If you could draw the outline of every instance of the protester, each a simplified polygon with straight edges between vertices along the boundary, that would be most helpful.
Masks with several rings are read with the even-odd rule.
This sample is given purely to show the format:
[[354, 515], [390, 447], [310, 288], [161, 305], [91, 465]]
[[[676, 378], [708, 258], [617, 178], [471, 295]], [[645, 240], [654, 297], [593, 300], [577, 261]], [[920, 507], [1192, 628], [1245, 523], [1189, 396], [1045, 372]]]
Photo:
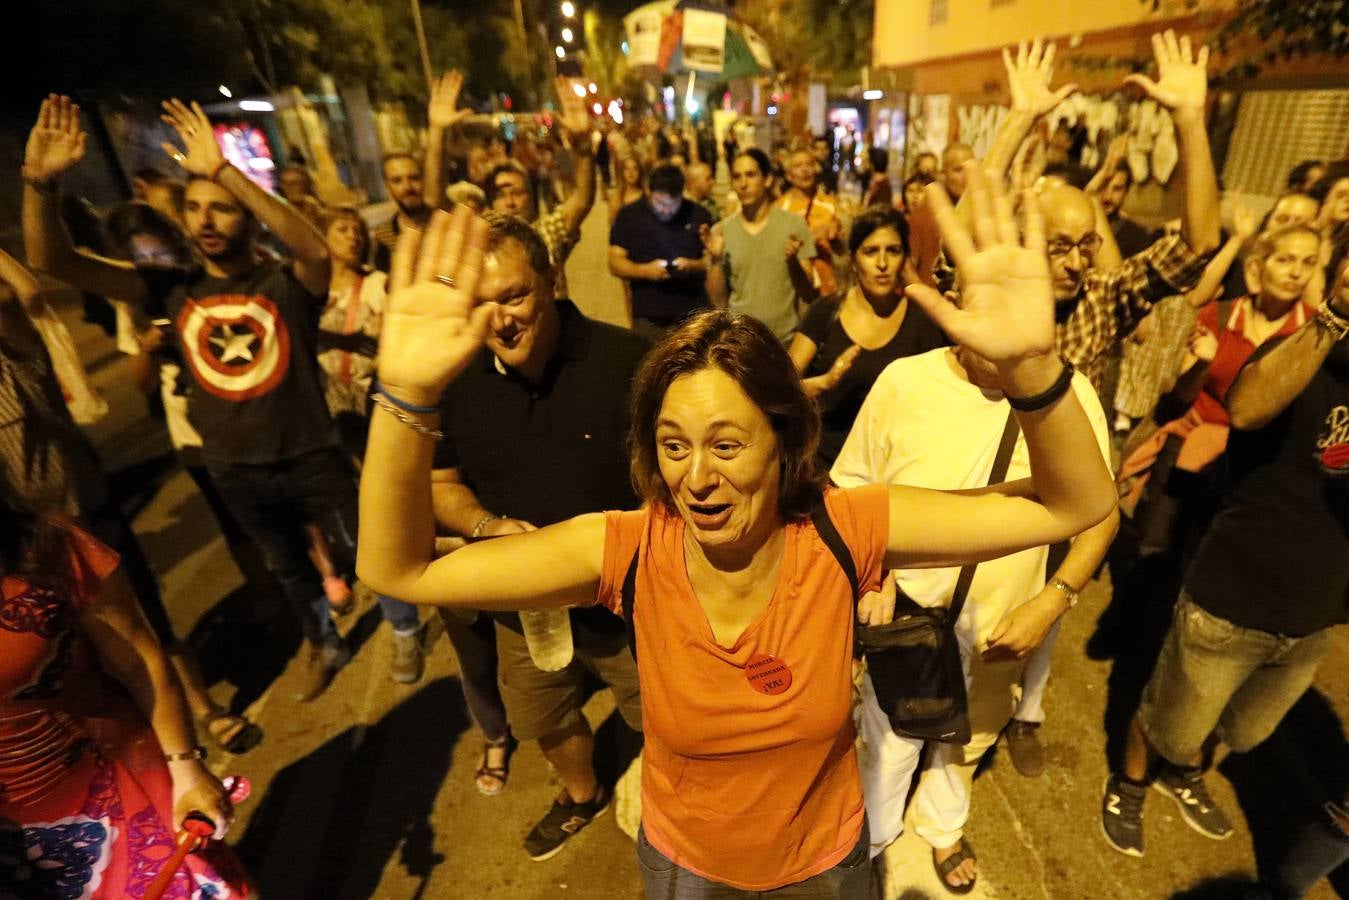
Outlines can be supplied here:
[[824, 191], [830, 194], [836, 194], [838, 187], [838, 169], [836, 164], [832, 137], [828, 133], [816, 135], [812, 138], [810, 152], [818, 166], [820, 184]]
[[[1042, 703], [1059, 620], [1072, 606], [1104, 557], [1119, 522], [1115, 512], [1056, 554], [1047, 545], [977, 565], [955, 630], [967, 673], [970, 741], [964, 745], [934, 744], [913, 800], [915, 830], [933, 849], [933, 867], [947, 890], [965, 894], [976, 881], [974, 850], [963, 836], [975, 766], [1007, 726], [1010, 750], [1017, 768], [1033, 776], [1044, 770], [1043, 752], [1034, 736], [1044, 718]], [[832, 482], [848, 489], [876, 483], [979, 490], [988, 486], [1013, 409], [1001, 393], [995, 368], [970, 350], [937, 350], [893, 361], [877, 378], [831, 471]], [[864, 751], [859, 759], [871, 830], [871, 853], [876, 856], [901, 833], [911, 778], [924, 742], [896, 735], [878, 704], [870, 676], [863, 676], [859, 716]], [[896, 594], [922, 606], [950, 606], [964, 574], [960, 568], [902, 570], [887, 578], [883, 592], [862, 599], [858, 619], [876, 625], [888, 623], [896, 613]], [[1090, 419], [1100, 456], [1110, 464], [1105, 414], [1087, 379], [1077, 372], [1071, 388]], [[1030, 475], [1024, 440], [1016, 434], [1004, 480], [1012, 482]], [[1020, 702], [1014, 702], [1013, 690], [1023, 684]]]
[[684, 168], [685, 184], [684, 196], [703, 207], [709, 214], [713, 222], [720, 220], [723, 216], [720, 208], [713, 194], [714, 182], [713, 166], [703, 162], [694, 162]]
[[816, 254], [812, 264], [812, 283], [818, 295], [832, 295], [839, 290], [833, 263], [834, 252], [843, 252], [841, 237], [842, 225], [836, 200], [825, 192], [819, 179], [820, 171], [814, 156], [804, 149], [788, 154], [786, 187], [775, 203], [777, 207], [802, 218], [811, 230], [814, 240]]
[[914, 159], [913, 173], [927, 176], [935, 180], [938, 176], [939, 172], [938, 167], [938, 156], [934, 153], [925, 151], [918, 154]]
[[394, 152], [384, 155], [381, 168], [386, 192], [396, 205], [394, 215], [373, 230], [374, 244], [372, 262], [376, 269], [388, 273], [391, 263], [392, 251], [403, 230], [424, 228], [434, 207], [427, 203], [425, 195], [425, 181], [421, 162], [412, 153]]
[[1238, 374], [1226, 397], [1232, 429], [1228, 445], [1229, 477], [1222, 503], [1187, 574], [1162, 651], [1129, 730], [1122, 768], [1108, 776], [1101, 807], [1102, 825], [1109, 845], [1132, 857], [1144, 855], [1143, 805], [1149, 783], [1175, 800], [1185, 824], [1206, 837], [1222, 839], [1232, 835], [1231, 823], [1212, 798], [1205, 782], [1205, 749], [1218, 739], [1237, 752], [1248, 751], [1265, 740], [1308, 688], [1330, 645], [1331, 630], [1349, 616], [1349, 535], [1342, 526], [1349, 472], [1344, 423], [1349, 397], [1349, 268], [1341, 265], [1328, 300], [1293, 335], [1264, 345]]
[[[76, 251], [61, 227], [55, 210], [56, 180], [80, 162], [86, 138], [79, 126], [77, 106], [56, 95], [45, 100], [26, 155], [23, 221], [26, 251], [36, 267], [73, 284], [155, 310], [177, 324], [177, 339], [192, 380], [192, 418], [202, 437], [205, 463], [232, 512], [261, 548], [307, 638], [304, 667], [297, 698], [306, 701], [317, 698], [351, 654], [331, 622], [320, 579], [300, 550], [301, 515], [325, 528], [334, 550], [347, 559], [354, 555], [355, 497], [352, 473], [341, 453], [324, 398], [314, 342], [315, 324], [329, 286], [328, 249], [322, 235], [295, 210], [261, 189], [223, 158], [204, 113], [175, 100], [164, 103], [165, 116], [185, 146], [172, 155], [190, 175], [185, 213], [187, 230], [201, 261], [181, 270], [144, 267]], [[294, 254], [291, 263], [260, 262], [254, 242], [259, 225], [266, 225]]]
[[1110, 144], [1103, 164], [1084, 189], [1090, 194], [1098, 198], [1123, 256], [1130, 257], [1146, 249], [1153, 241], [1152, 233], [1122, 213], [1122, 208], [1133, 182], [1132, 170], [1125, 159], [1128, 143], [1128, 136], [1120, 136]]
[[901, 190], [901, 211], [908, 215], [913, 214], [922, 202], [924, 195], [924, 188], [935, 180], [933, 176], [919, 172], [909, 177], [903, 184]]
[[[1090, 527], [1114, 507], [1114, 493], [1063, 367], [1052, 355], [1052, 296], [1037, 213], [1031, 212], [1026, 248], [981, 226], [978, 247], [943, 205], [943, 233], [967, 275], [965, 307], [959, 310], [928, 289], [910, 293], [945, 330], [993, 361], [1008, 395], [1035, 399], [1040, 412], [1019, 415], [1033, 459], [1033, 500], [990, 492], [976, 497], [899, 487], [823, 492], [812, 461], [819, 420], [775, 335], [754, 319], [712, 311], [693, 318], [648, 357], [633, 386], [632, 472], [648, 505], [638, 512], [580, 516], [546, 528], [478, 544], [431, 561], [432, 493], [427, 488], [436, 418], [423, 412], [473, 363], [495, 312], [476, 299], [487, 229], [464, 212], [434, 220], [413, 282], [412, 240], [407, 241], [386, 316], [379, 376], [385, 395], [373, 422], [363, 485], [360, 572], [372, 586], [424, 604], [503, 609], [597, 604], [622, 612], [621, 582], [635, 557], [632, 627], [644, 700], [643, 830], [637, 846], [649, 897], [668, 896], [677, 880], [736, 897], [797, 883], [827, 896], [862, 897], [869, 891], [868, 843], [849, 718], [853, 603], [844, 570], [829, 555], [805, 550], [815, 538], [805, 512], [823, 502], [852, 555], [862, 589], [877, 589], [882, 566], [960, 564], [1062, 539]], [[790, 686], [747, 679], [747, 664], [768, 653], [794, 671]], [[798, 605], [772, 595], [779, 577], [813, 602]], [[976, 173], [973, 191], [984, 210], [993, 208], [988, 188]], [[999, 192], [999, 234], [1016, 232]], [[976, 524], [985, 517], [999, 521], [996, 531]]]
[[762, 150], [752, 147], [739, 153], [731, 162], [732, 185], [742, 207], [739, 212], [710, 229], [704, 240], [708, 256], [707, 292], [714, 306], [748, 314], [764, 322], [782, 341], [787, 341], [801, 323], [800, 304], [812, 301], [817, 296], [808, 267], [815, 256], [814, 237], [803, 219], [774, 206], [769, 195], [771, 164]]
[[[444, 73], [432, 83], [427, 112], [428, 129], [426, 143], [425, 175], [423, 188], [424, 202], [429, 209], [440, 206], [445, 200], [446, 183], [445, 142], [457, 125], [470, 115], [471, 110], [459, 108], [458, 103], [464, 76], [456, 69]], [[477, 182], [472, 150], [465, 168], [470, 182]], [[478, 146], [475, 150], [485, 154], [485, 149]]]
[[973, 149], [965, 143], [953, 143], [948, 145], [942, 154], [942, 167], [938, 178], [953, 202], [959, 201], [963, 196], [967, 182], [965, 169], [967, 164], [974, 159]]
[[152, 167], [147, 167], [138, 171], [132, 180], [133, 200], [142, 201], [181, 227], [184, 196], [184, 188], [181, 182]]
[[947, 345], [947, 338], [922, 309], [906, 298], [904, 269], [908, 259], [908, 228], [903, 216], [890, 208], [875, 208], [854, 219], [847, 243], [857, 283], [840, 294], [814, 302], [788, 349], [807, 394], [815, 398], [822, 420], [817, 462], [826, 470], [837, 456], [875, 379], [893, 360]]
[[[432, 493], [437, 523], [453, 534], [476, 538], [532, 531], [582, 514], [638, 506], [626, 473], [627, 388], [649, 344], [638, 335], [587, 319], [569, 300], [553, 299], [553, 274], [544, 244], [521, 218], [495, 219], [488, 235], [487, 269], [476, 300], [493, 311], [484, 345], [441, 402], [441, 419], [446, 437], [435, 452]], [[500, 694], [511, 733], [520, 741], [536, 741], [562, 781], [563, 793], [526, 837], [524, 845], [531, 858], [543, 861], [561, 850], [565, 842], [610, 804], [610, 788], [597, 782], [593, 762], [594, 736], [581, 711], [586, 672], [594, 673], [612, 688], [623, 721], [638, 732], [642, 725], [637, 673], [621, 622], [602, 610], [578, 610], [569, 614], [574, 660], [560, 671], [544, 672], [534, 664], [518, 614], [497, 613], [494, 657], [499, 659]], [[481, 647], [462, 622], [450, 619], [448, 630], [462, 664], [475, 672], [484, 669]], [[481, 772], [505, 782], [504, 760], [494, 772], [488, 756], [507, 736], [487, 730], [494, 717], [480, 719], [489, 740]], [[490, 687], [465, 681], [465, 691], [474, 693], [471, 709], [491, 703]], [[660, 167], [652, 173], [657, 193], [679, 200], [679, 186], [661, 176]]]
[[641, 165], [634, 152], [630, 151], [617, 156], [615, 162], [617, 171], [613, 187], [607, 199], [611, 226], [622, 208], [645, 197], [646, 178]]
[[707, 265], [701, 235], [714, 222], [703, 207], [684, 198], [684, 177], [675, 165], [667, 163], [656, 167], [650, 175], [648, 196], [621, 209], [610, 230], [608, 262], [610, 272], [630, 284], [631, 294], [630, 318], [636, 331], [656, 340], [687, 315], [708, 305], [705, 287]]
[[[0, 468], [0, 573], [5, 587], [0, 605], [0, 673], [4, 686], [0, 698], [0, 785], [0, 890], [9, 896], [69, 897], [72, 886], [84, 897], [112, 900], [139, 895], [163, 865], [182, 822], [192, 812], [208, 818], [216, 841], [223, 839], [234, 816], [226, 790], [206, 766], [178, 680], [119, 568], [117, 554], [69, 521], [43, 515], [26, 504]], [[249, 885], [238, 863], [223, 845], [213, 843], [183, 862], [174, 883], [186, 897], [189, 884], [195, 896], [250, 897]], [[117, 688], [109, 688], [105, 676], [117, 679]]]
[[290, 164], [280, 168], [278, 183], [281, 196], [288, 203], [299, 211], [313, 224], [320, 225], [325, 215], [324, 205], [317, 195], [317, 190], [311, 173], [304, 165]]
[[1287, 178], [1287, 187], [1290, 192], [1304, 193], [1310, 190], [1324, 175], [1326, 171], [1326, 164], [1320, 160], [1304, 160], [1293, 167], [1289, 172]]

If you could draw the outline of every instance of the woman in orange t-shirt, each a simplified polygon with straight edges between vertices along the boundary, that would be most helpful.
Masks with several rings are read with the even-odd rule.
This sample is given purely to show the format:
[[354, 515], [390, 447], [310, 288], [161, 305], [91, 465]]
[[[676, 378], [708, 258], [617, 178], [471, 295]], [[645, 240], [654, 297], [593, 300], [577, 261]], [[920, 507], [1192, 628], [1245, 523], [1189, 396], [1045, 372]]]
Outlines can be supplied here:
[[979, 245], [961, 228], [944, 196], [933, 199], [953, 256], [965, 269], [963, 309], [925, 288], [910, 289], [912, 297], [954, 338], [996, 363], [1008, 393], [1036, 411], [1018, 414], [1032, 455], [1033, 483], [963, 494], [882, 485], [846, 491], [826, 488], [813, 460], [820, 422], [783, 346], [761, 322], [717, 310], [696, 315], [649, 354], [632, 385], [633, 480], [648, 502], [640, 511], [589, 514], [529, 533], [478, 543], [436, 560], [429, 481], [437, 397], [476, 354], [492, 325], [496, 305], [475, 300], [478, 279], [510, 277], [492, 249], [508, 238], [462, 210], [436, 216], [417, 250], [415, 235], [402, 244], [384, 324], [379, 388], [362, 482], [359, 575], [373, 589], [418, 603], [492, 609], [531, 609], [601, 604], [621, 613], [621, 586], [636, 553], [633, 614], [644, 716], [643, 828], [637, 854], [649, 897], [869, 897], [866, 829], [850, 712], [853, 600], [851, 586], [808, 518], [821, 501], [852, 556], [861, 590], [877, 589], [883, 568], [960, 565], [1062, 540], [1099, 522], [1115, 506], [1114, 490], [1084, 414], [1063, 378], [1066, 366], [1052, 355], [1053, 305], [1038, 209], [1030, 200], [1025, 247], [1018, 241], [1008, 202], [975, 171], [971, 176]]

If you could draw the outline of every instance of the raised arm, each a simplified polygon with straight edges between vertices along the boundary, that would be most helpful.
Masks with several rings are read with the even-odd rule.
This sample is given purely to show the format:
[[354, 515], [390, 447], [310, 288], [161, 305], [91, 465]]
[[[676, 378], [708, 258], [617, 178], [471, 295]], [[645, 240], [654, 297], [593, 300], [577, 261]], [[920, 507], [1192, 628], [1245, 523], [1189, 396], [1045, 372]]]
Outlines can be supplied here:
[[1345, 345], [1349, 337], [1338, 337], [1349, 330], [1349, 303], [1337, 298], [1290, 336], [1255, 357], [1242, 369], [1227, 395], [1227, 407], [1232, 427], [1243, 430], [1257, 430], [1275, 419], [1308, 385], [1336, 344]]
[[31, 131], [26, 147], [23, 174], [22, 228], [28, 265], [85, 291], [141, 304], [148, 297], [145, 283], [131, 263], [104, 258], [76, 249], [60, 216], [58, 179], [81, 161], [85, 153], [87, 138], [79, 123], [79, 107], [64, 96], [50, 95], [42, 104], [37, 123]]
[[1154, 81], [1140, 74], [1130, 75], [1124, 80], [1139, 87], [1156, 102], [1170, 111], [1176, 129], [1180, 152], [1180, 175], [1183, 180], [1185, 198], [1182, 216], [1182, 235], [1192, 251], [1200, 257], [1215, 252], [1221, 244], [1221, 219], [1218, 187], [1205, 122], [1207, 83], [1208, 48], [1204, 45], [1194, 54], [1188, 35], [1177, 39], [1173, 30], [1152, 36], [1152, 44], [1158, 68], [1158, 79]]
[[428, 135], [424, 168], [424, 200], [431, 209], [440, 208], [445, 202], [444, 144], [446, 136], [453, 127], [468, 115], [470, 111], [457, 108], [464, 76], [457, 70], [450, 70], [432, 85], [428, 111]]
[[568, 234], [579, 235], [582, 223], [592, 208], [595, 199], [597, 182], [593, 160], [593, 152], [591, 120], [583, 98], [577, 96], [571, 89], [566, 79], [560, 78], [554, 82], [559, 99], [561, 126], [575, 160], [575, 172], [576, 182], [573, 191], [559, 207]]
[[1062, 86], [1056, 91], [1050, 89], [1056, 52], [1055, 43], [1043, 45], [1038, 37], [1033, 43], [1020, 42], [1015, 60], [1007, 49], [1003, 48], [1003, 58], [1011, 100], [1010, 110], [999, 125], [983, 163], [984, 172], [1000, 182], [1005, 179], [1018, 150], [1038, 120], [1078, 89], [1075, 83]]
[[723, 309], [727, 307], [729, 300], [729, 275], [725, 258], [725, 238], [722, 221], [710, 226], [702, 226], [701, 233], [706, 251], [707, 267], [706, 288], [710, 302], [713, 307]]
[[1052, 401], [1033, 411], [1015, 412], [1029, 450], [1033, 495], [1012, 497], [1001, 493], [958, 494], [895, 486], [890, 487], [891, 513], [887, 568], [957, 566], [1067, 539], [1095, 526], [1116, 507], [1116, 491], [1087, 417], [1064, 376], [1065, 365], [1053, 352], [1054, 331], [1053, 300], [1044, 245], [1043, 220], [1035, 197], [1024, 197], [1025, 237], [1019, 240], [1009, 198], [971, 163], [969, 195], [974, 223], [974, 236], [960, 224], [943, 190], [929, 186], [928, 198], [964, 285], [959, 309], [926, 285], [910, 285], [906, 291], [950, 337], [995, 366], [1008, 398], [1038, 398], [1055, 388]]
[[40, 314], [43, 304], [39, 283], [36, 277], [25, 267], [4, 250], [0, 250], [0, 280], [9, 285], [13, 290], [19, 302], [30, 315]]
[[1103, 162], [1084, 189], [1087, 193], [1097, 196], [1103, 191], [1121, 163], [1125, 158], [1128, 146], [1128, 136], [1123, 133], [1110, 140]]
[[323, 235], [299, 210], [264, 190], [226, 160], [216, 142], [209, 119], [195, 100], [190, 108], [176, 98], [163, 102], [164, 115], [160, 118], [176, 131], [183, 144], [183, 151], [168, 142], [162, 145], [165, 152], [193, 177], [214, 181], [226, 189], [264, 225], [292, 253], [296, 278], [313, 294], [327, 297], [330, 271], [327, 245]]
[[410, 229], [401, 236], [395, 256], [382, 327], [379, 372], [381, 393], [377, 393], [361, 480], [357, 574], [371, 589], [414, 603], [489, 609], [561, 607], [592, 602], [600, 580], [605, 531], [603, 514], [591, 514], [536, 531], [474, 544], [435, 560], [431, 475], [438, 401], [448, 384], [469, 364], [485, 340], [493, 306], [475, 300], [484, 258], [487, 225], [461, 206], [452, 213], [435, 212], [424, 236]]
[[1223, 283], [1229, 269], [1238, 259], [1245, 243], [1254, 233], [1257, 223], [1255, 218], [1247, 207], [1242, 205], [1237, 207], [1234, 216], [1234, 231], [1214, 257], [1209, 260], [1199, 281], [1185, 296], [1188, 302], [1196, 308], [1201, 308], [1212, 300]]

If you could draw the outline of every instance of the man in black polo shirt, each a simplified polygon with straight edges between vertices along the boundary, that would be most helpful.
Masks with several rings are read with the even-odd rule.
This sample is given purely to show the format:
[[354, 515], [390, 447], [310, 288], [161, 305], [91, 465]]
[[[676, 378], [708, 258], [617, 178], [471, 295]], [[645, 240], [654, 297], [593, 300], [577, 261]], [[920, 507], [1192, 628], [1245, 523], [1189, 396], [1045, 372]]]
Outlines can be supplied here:
[[[33, 265], [79, 288], [134, 303], [173, 321], [189, 382], [190, 419], [202, 437], [202, 457], [230, 511], [261, 549], [302, 628], [309, 650], [297, 700], [317, 698], [351, 654], [331, 622], [321, 580], [306, 556], [303, 526], [309, 520], [323, 528], [338, 563], [346, 573], [355, 568], [356, 476], [338, 448], [337, 435], [325, 401], [316, 355], [317, 321], [327, 297], [330, 271], [325, 237], [294, 208], [264, 191], [224, 159], [205, 113], [175, 100], [163, 105], [185, 149], [172, 155], [188, 174], [183, 221], [201, 262], [188, 268], [151, 268], [96, 256], [74, 248], [60, 218], [56, 178], [81, 161], [85, 139], [78, 126], [78, 112], [65, 101], [48, 101], [30, 139], [25, 167], [23, 222], [26, 251]], [[395, 631], [395, 679], [414, 680], [422, 670], [416, 608], [385, 598], [380, 605]], [[293, 255], [289, 262], [261, 261], [255, 237], [264, 224]]]
[[613, 274], [627, 281], [631, 290], [631, 313], [634, 330], [655, 338], [691, 312], [708, 305], [705, 283], [707, 266], [700, 232], [703, 226], [711, 227], [713, 220], [705, 208], [684, 198], [684, 176], [678, 167], [667, 163], [656, 167], [648, 177], [649, 195], [620, 209], [610, 233], [609, 268]]
[[1247, 751], [1266, 739], [1309, 686], [1327, 651], [1332, 627], [1349, 620], [1349, 344], [1349, 267], [1342, 267], [1339, 288], [1313, 319], [1284, 341], [1264, 345], [1236, 378], [1227, 400], [1232, 427], [1227, 453], [1232, 478], [1221, 507], [1197, 553], [1178, 602], [1175, 617], [1129, 733], [1123, 771], [1109, 776], [1102, 805], [1102, 824], [1109, 843], [1126, 855], [1143, 855], [1142, 808], [1153, 760], [1160, 757], [1153, 786], [1176, 801], [1186, 823], [1215, 840], [1231, 835], [1231, 827], [1203, 784], [1202, 754], [1212, 734], [1236, 751]]
[[[448, 389], [442, 408], [443, 443], [438, 447], [433, 474], [433, 502], [440, 527], [471, 538], [522, 532], [595, 511], [638, 507], [629, 479], [629, 456], [625, 449], [629, 382], [649, 346], [640, 336], [585, 318], [569, 300], [554, 300], [547, 246], [527, 222], [515, 216], [493, 219], [479, 292], [481, 300], [495, 305], [484, 351]], [[518, 740], [536, 740], [560, 776], [564, 792], [525, 840], [526, 850], [536, 861], [550, 857], [572, 835], [607, 807], [610, 793], [597, 783], [592, 761], [593, 733], [581, 712], [585, 671], [597, 674], [613, 689], [620, 714], [635, 731], [641, 728], [637, 675], [622, 621], [602, 609], [570, 612], [575, 655], [571, 664], [560, 672], [542, 672], [531, 660], [517, 613], [495, 616], [500, 690], [511, 730]], [[481, 670], [481, 660], [464, 661], [465, 653], [483, 653], [467, 641], [454, 641], [464, 670]], [[466, 686], [480, 697], [490, 692], [477, 686]]]

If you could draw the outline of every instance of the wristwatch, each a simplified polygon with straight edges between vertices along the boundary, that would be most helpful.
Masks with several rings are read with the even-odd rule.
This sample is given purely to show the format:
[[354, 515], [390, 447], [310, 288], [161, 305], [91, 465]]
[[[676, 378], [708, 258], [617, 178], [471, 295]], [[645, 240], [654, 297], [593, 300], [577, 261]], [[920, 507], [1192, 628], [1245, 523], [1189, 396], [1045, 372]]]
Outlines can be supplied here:
[[1080, 592], [1072, 587], [1063, 579], [1055, 578], [1051, 586], [1064, 594], [1066, 598], [1068, 608], [1071, 609], [1077, 604]]

